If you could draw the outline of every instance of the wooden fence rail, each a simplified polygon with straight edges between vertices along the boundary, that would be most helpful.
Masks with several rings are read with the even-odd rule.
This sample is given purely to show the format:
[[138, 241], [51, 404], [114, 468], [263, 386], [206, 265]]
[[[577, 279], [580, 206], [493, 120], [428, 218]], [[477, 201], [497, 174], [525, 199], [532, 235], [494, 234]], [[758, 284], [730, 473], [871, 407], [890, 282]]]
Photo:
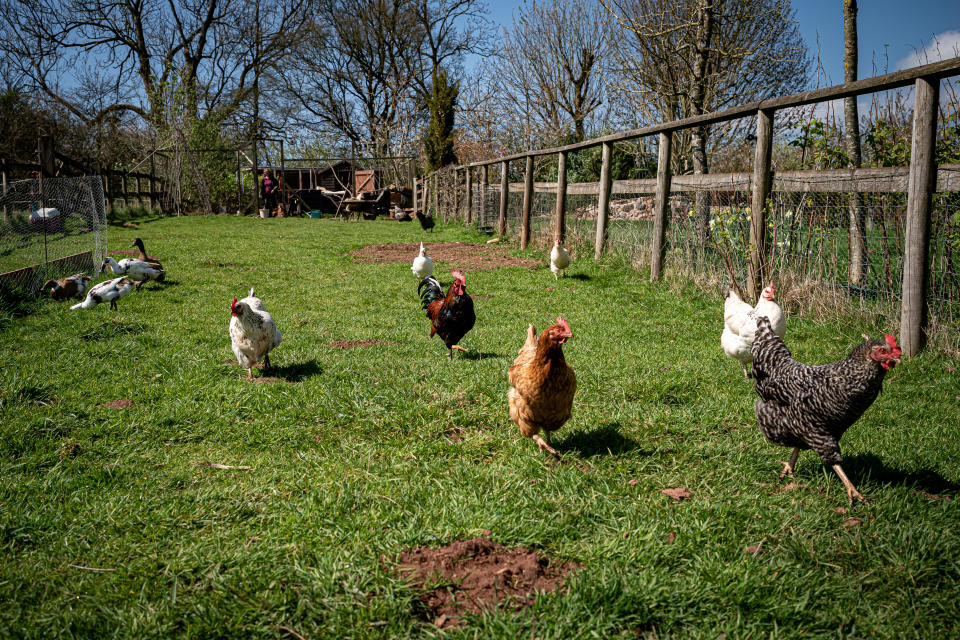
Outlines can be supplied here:
[[[651, 281], [661, 278], [665, 234], [669, 219], [668, 195], [673, 191], [744, 190], [751, 193], [750, 251], [746, 294], [755, 298], [770, 267], [766, 233], [768, 200], [772, 191], [814, 192], [840, 191], [861, 192], [906, 192], [908, 196], [908, 217], [904, 261], [905, 267], [901, 295], [901, 327], [904, 355], [918, 354], [925, 343], [931, 196], [934, 191], [960, 191], [960, 165], [935, 166], [935, 147], [940, 80], [960, 74], [960, 56], [924, 66], [816, 90], [744, 104], [737, 107], [609, 135], [559, 147], [531, 150], [455, 167], [466, 174], [467, 203], [464, 218], [472, 221], [472, 168], [483, 170], [482, 186], [486, 186], [488, 166], [498, 164], [501, 168], [501, 207], [498, 230], [502, 236], [506, 230], [506, 194], [521, 188], [508, 183], [507, 173], [510, 161], [525, 160], [520, 237], [520, 248], [525, 249], [530, 241], [530, 216], [534, 191], [549, 191], [557, 194], [553, 234], [562, 240], [564, 236], [565, 204], [567, 193], [595, 193], [599, 194], [595, 247], [595, 260], [606, 251], [610, 193], [655, 193], [654, 235], [651, 245]], [[772, 167], [773, 124], [776, 111], [913, 85], [915, 98], [911, 160], [909, 167], [874, 169], [850, 169], [815, 172], [773, 172]], [[672, 176], [669, 168], [672, 134], [685, 129], [756, 117], [757, 124], [753, 174]], [[656, 180], [610, 181], [611, 144], [659, 134], [659, 160]], [[600, 183], [568, 185], [566, 171], [568, 153], [603, 146]], [[533, 158], [553, 155], [558, 157], [557, 184], [533, 183]], [[437, 173], [424, 179], [431, 184], [436, 209]]]

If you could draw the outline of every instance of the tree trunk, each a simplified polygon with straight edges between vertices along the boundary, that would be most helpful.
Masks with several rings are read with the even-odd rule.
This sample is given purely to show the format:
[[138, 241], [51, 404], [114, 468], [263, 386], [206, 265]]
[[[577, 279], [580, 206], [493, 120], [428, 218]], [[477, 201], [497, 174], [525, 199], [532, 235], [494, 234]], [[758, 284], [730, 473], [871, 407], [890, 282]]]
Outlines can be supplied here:
[[[849, 231], [850, 253], [849, 276], [850, 283], [857, 286], [863, 286], [866, 282], [867, 266], [865, 236], [866, 228], [866, 218], [862, 194], [854, 192], [850, 194], [849, 205]], [[858, 51], [856, 17], [857, 19], [857, 0], [843, 0], [844, 26], [844, 66], [845, 70], [844, 81], [848, 83], [857, 81]], [[845, 143], [849, 168], [859, 168], [861, 163], [861, 148], [860, 143], [857, 101], [857, 97], [849, 97], [844, 99], [845, 133]]]
[[[706, 86], [708, 81], [709, 51], [714, 22], [714, 0], [701, 0], [698, 9], [697, 21], [696, 46], [693, 63], [694, 80], [691, 87], [690, 95], [692, 116], [704, 114]], [[695, 232], [698, 254], [704, 250], [707, 243], [709, 220], [710, 193], [706, 191], [697, 191], [695, 197]], [[709, 131], [708, 127], [694, 127], [691, 132], [692, 147], [691, 152], [694, 174], [705, 174], [709, 172], [706, 148]]]

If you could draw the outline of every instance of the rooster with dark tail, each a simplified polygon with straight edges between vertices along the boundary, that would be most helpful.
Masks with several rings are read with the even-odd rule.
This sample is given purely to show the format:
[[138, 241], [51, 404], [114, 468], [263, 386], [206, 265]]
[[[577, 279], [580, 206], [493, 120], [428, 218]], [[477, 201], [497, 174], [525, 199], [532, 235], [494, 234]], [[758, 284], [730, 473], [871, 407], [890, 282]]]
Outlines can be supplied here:
[[452, 349], [467, 351], [457, 343], [473, 328], [476, 319], [472, 299], [466, 291], [465, 278], [459, 270], [454, 270], [451, 274], [454, 280], [445, 295], [439, 282], [432, 276], [422, 280], [417, 288], [427, 317], [431, 322], [430, 338], [437, 334], [443, 340], [448, 350], [448, 357], [452, 357]]

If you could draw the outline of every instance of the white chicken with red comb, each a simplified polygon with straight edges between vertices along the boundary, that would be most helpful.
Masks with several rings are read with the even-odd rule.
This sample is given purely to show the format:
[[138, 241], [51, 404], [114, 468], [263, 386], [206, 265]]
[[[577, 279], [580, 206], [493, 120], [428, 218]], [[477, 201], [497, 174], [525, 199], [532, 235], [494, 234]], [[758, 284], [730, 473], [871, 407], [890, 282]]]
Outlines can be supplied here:
[[231, 317], [229, 328], [233, 351], [240, 365], [248, 370], [248, 378], [253, 379], [252, 368], [262, 360], [265, 368], [270, 367], [269, 352], [281, 344], [281, 333], [276, 327], [271, 314], [267, 312], [261, 300], [254, 296], [254, 288], [250, 288], [249, 296], [239, 301], [234, 297], [231, 307]]

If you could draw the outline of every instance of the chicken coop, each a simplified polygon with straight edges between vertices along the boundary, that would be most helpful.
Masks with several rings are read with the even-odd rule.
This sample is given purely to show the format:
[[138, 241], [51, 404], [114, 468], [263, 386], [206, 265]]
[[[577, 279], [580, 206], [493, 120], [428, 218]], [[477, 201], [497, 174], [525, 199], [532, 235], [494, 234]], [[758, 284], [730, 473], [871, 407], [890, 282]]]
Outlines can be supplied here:
[[79, 273], [95, 273], [102, 262], [106, 248], [106, 221], [103, 186], [100, 176], [61, 178], [40, 178], [11, 182], [0, 197], [0, 287], [18, 289], [25, 293], [38, 293], [44, 280]]

